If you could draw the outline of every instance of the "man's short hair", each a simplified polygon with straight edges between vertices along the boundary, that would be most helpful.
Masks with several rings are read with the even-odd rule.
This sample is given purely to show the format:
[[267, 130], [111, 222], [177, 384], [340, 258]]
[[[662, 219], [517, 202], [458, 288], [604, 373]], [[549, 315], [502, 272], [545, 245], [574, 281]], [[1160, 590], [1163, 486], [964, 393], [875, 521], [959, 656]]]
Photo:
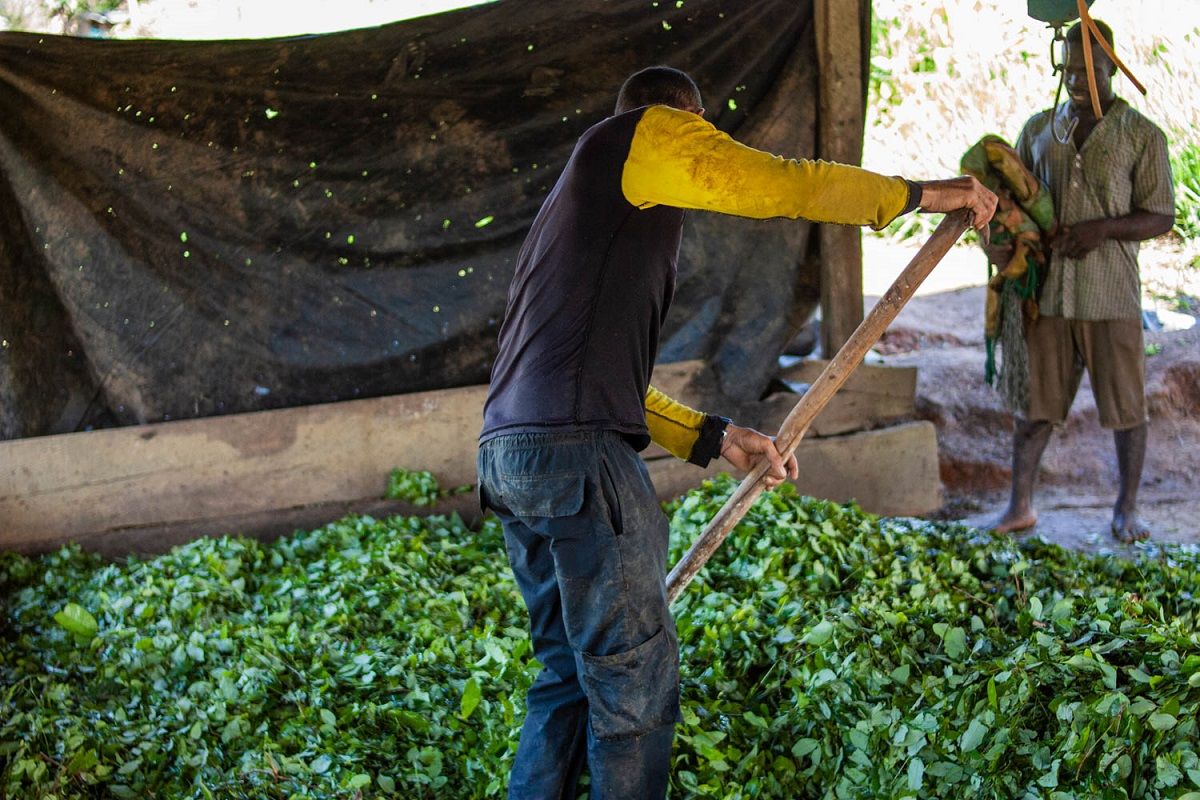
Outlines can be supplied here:
[[621, 87], [617, 100], [615, 113], [620, 114], [646, 105], [661, 104], [684, 110], [701, 107], [701, 96], [697, 85], [687, 73], [671, 67], [659, 65], [645, 68], [629, 76]]
[[[1066, 40], [1069, 45], [1082, 45], [1082, 21], [1075, 23], [1067, 32], [1065, 36]], [[1100, 20], [1092, 19], [1096, 26], [1115, 54], [1116, 50], [1113, 33], [1109, 25]], [[1093, 42], [1092, 47], [1097, 51], [1111, 64], [1112, 62], [1097, 44]], [[1094, 31], [1090, 31], [1091, 32], [1094, 40]]]

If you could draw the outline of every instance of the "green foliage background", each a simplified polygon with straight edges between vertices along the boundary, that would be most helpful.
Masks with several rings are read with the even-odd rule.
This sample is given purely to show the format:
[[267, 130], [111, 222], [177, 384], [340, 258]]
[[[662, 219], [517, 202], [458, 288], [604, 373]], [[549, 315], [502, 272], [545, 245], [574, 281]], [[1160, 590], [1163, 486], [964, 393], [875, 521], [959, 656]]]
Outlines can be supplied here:
[[[102, 14], [116, 10], [124, 4], [124, 0], [0, 0], [0, 29], [5, 27], [17, 30], [49, 30], [60, 32], [61, 23], [91, 12]], [[58, 22], [58, 27], [51, 23]]]
[[[1195, 549], [1143, 550], [1137, 561], [1081, 555], [1032, 541], [1019, 544], [958, 527], [873, 518], [857, 509], [799, 498], [788, 488], [764, 496], [675, 608], [683, 656], [684, 716], [675, 748], [672, 796], [735, 798], [1200, 798], [1200, 762], [1196, 750], [1200, 671], [1196, 618], [1200, 557]], [[158, 558], [107, 565], [73, 548], [37, 560], [0, 555], [0, 794], [10, 797], [461, 798], [502, 796], [522, 714], [522, 694], [535, 674], [522, 606], [505, 562], [501, 533], [493, 519], [474, 532], [455, 518], [350, 518], [267, 545], [234, 538], [200, 540]], [[677, 557], [733, 488], [721, 478], [672, 505], [673, 557]]]
[[[961, 153], [986, 133], [996, 133], [1014, 143], [1028, 117], [1053, 103], [1059, 77], [1052, 72], [1050, 49], [1052, 31], [1027, 15], [1026, 2], [980, 3], [969, 0], [873, 0], [868, 112], [864, 146], [864, 166], [886, 174], [900, 173], [917, 179], [958, 175]], [[1123, 75], [1114, 80], [1115, 91], [1161, 127], [1167, 134], [1177, 195], [1177, 220], [1173, 240], [1188, 252], [1183, 264], [1195, 257], [1195, 240], [1200, 231], [1200, 66], [1195, 42], [1200, 41], [1200, 4], [1157, 0], [1101, 0], [1092, 7], [1092, 14], [1112, 25], [1119, 55], [1149, 90], [1144, 98]], [[938, 220], [927, 215], [909, 215], [878, 234], [894, 238], [927, 237]]]

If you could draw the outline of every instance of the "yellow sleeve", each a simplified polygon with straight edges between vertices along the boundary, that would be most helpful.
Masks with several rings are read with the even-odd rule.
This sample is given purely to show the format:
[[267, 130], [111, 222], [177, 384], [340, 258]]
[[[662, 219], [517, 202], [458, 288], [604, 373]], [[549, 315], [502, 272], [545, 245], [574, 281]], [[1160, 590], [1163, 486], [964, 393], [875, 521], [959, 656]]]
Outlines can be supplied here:
[[677, 402], [651, 385], [647, 391], [644, 404], [647, 424], [652, 441], [680, 459], [688, 460], [692, 453], [692, 449], [699, 437], [706, 415]]
[[903, 211], [908, 201], [908, 187], [904, 179], [884, 176], [857, 167], [822, 161], [786, 159], [740, 144], [698, 115], [664, 106], [648, 107], [638, 124], [623, 168], [622, 189], [627, 201], [641, 209], [657, 205], [706, 210], [754, 218], [786, 217], [883, 228]]

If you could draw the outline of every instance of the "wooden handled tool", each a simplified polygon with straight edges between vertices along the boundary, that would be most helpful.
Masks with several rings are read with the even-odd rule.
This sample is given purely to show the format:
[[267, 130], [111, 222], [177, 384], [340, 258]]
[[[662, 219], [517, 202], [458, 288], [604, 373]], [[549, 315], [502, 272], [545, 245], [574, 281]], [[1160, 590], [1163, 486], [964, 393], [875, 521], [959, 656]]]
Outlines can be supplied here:
[[[948, 214], [880, 300], [829, 363], [785, 419], [776, 438], [776, 448], [785, 459], [793, 453], [812, 422], [853, 372], [923, 281], [969, 226], [969, 211], [960, 210]], [[667, 579], [668, 601], [674, 601], [742, 518], [765, 488], [763, 477], [770, 463], [764, 458], [744, 479], [733, 494], [671, 571]]]

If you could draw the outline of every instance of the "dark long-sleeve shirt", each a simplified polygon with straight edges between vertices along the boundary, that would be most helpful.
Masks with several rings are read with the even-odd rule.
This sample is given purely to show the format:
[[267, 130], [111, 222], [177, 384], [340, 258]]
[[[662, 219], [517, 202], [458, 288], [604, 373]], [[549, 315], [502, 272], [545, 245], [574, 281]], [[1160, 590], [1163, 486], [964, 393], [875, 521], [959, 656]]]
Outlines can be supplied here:
[[779, 216], [882, 227], [910, 206], [910, 187], [905, 181], [838, 164], [780, 158], [739, 144], [699, 116], [664, 106], [648, 106], [606, 119], [584, 132], [558, 181], [543, 204], [519, 255], [492, 375], [481, 440], [509, 432], [615, 429], [642, 447], [653, 439], [680, 457], [695, 456], [694, 449], [711, 449], [709, 417], [677, 404], [648, 386], [661, 330], [673, 294], [684, 209], [701, 209], [758, 218]]

